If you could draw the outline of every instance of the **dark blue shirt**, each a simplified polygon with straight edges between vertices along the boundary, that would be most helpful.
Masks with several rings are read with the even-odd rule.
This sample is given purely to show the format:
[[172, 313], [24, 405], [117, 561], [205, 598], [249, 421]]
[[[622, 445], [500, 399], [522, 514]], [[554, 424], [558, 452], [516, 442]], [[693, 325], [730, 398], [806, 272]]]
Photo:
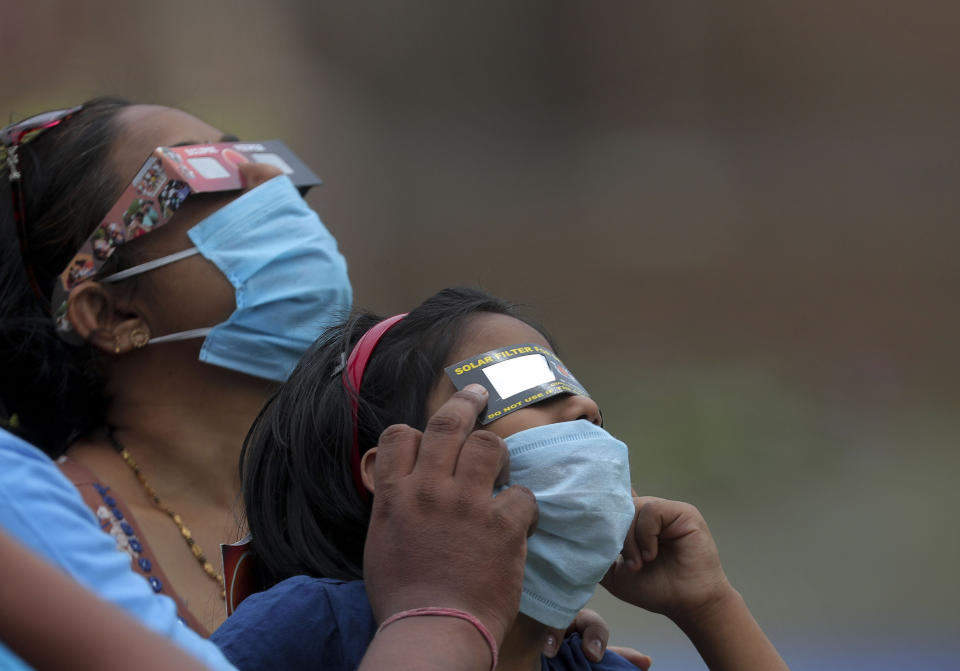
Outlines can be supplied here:
[[[211, 637], [230, 661], [242, 671], [263, 669], [349, 671], [357, 668], [377, 629], [362, 581], [347, 582], [298, 576], [283, 581], [269, 590], [248, 597]], [[579, 635], [566, 638], [554, 659], [541, 658], [541, 671], [577, 671], [581, 670], [612, 671], [637, 668], [617, 655], [608, 651], [600, 663], [587, 661], [581, 649]]]

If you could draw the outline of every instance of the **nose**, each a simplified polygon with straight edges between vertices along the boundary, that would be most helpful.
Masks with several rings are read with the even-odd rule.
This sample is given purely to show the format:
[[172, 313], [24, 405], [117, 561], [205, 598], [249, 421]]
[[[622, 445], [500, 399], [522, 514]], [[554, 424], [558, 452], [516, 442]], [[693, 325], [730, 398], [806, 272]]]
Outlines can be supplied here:
[[560, 421], [573, 421], [579, 419], [585, 419], [598, 426], [602, 426], [602, 417], [598, 405], [589, 397], [577, 395], [570, 395], [559, 400], [560, 408]]

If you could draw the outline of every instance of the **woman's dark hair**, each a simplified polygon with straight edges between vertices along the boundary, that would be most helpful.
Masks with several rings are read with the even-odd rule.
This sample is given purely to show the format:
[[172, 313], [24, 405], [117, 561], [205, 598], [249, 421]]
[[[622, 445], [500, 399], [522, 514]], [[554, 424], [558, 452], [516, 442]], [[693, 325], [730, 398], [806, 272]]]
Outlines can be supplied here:
[[[106, 408], [99, 353], [90, 345], [69, 346], [56, 334], [49, 304], [54, 281], [119, 196], [125, 185], [121, 176], [113, 173], [108, 159], [117, 134], [116, 114], [130, 103], [116, 98], [99, 98], [87, 102], [79, 113], [21, 145], [18, 152], [24, 203], [27, 253], [21, 253], [14, 217], [7, 168], [0, 166], [0, 350], [4, 366], [0, 379], [0, 424], [46, 450], [53, 457], [63, 452], [72, 440], [102, 425]], [[28, 279], [27, 264], [32, 268], [44, 300], [35, 293]]]
[[[288, 577], [301, 574], [339, 579], [362, 578], [362, 558], [371, 505], [357, 492], [351, 469], [353, 430], [350, 394], [343, 381], [343, 362], [361, 336], [383, 318], [364, 312], [330, 329], [311, 346], [289, 378], [262, 410], [247, 436], [240, 461], [244, 503], [253, 546], [260, 563], [260, 582], [264, 589]], [[427, 400], [462, 333], [465, 319], [481, 311], [519, 317], [512, 305], [479, 290], [456, 288], [437, 292], [387, 331], [374, 350], [363, 375], [358, 402], [358, 436], [361, 455], [377, 443], [381, 433], [388, 425], [403, 423], [422, 430], [425, 426]]]

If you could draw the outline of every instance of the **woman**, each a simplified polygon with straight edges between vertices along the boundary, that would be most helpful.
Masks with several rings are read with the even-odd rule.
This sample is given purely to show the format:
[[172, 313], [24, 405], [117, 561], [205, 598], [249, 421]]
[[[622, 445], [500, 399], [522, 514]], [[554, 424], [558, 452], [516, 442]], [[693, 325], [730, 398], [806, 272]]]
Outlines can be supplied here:
[[[225, 323], [250, 326], [248, 295], [228, 281], [222, 258], [216, 264], [201, 254], [114, 282], [118, 273], [197, 245], [189, 232], [217, 212], [227, 238], [231, 238], [230, 218], [249, 228], [258, 221], [241, 197], [259, 197], [256, 186], [278, 188], [277, 169], [258, 163], [238, 165], [248, 193], [192, 194], [169, 222], [116, 248], [94, 278], [81, 271], [62, 315], [51, 303], [58, 276], [89, 263], [76, 255], [156, 147], [230, 140], [221, 131], [181, 110], [102, 98], [76, 108], [31, 118], [0, 131], [4, 162], [0, 163], [0, 351], [6, 366], [0, 380], [0, 424], [64, 460], [60, 464], [92, 508], [157, 592], [174, 597], [181, 617], [200, 634], [211, 631], [224, 620], [223, 587], [215, 548], [240, 536], [236, 463], [244, 435], [277, 381], [282, 381], [331, 315], [349, 309], [351, 292], [344, 261], [323, 225], [285, 188], [279, 197], [298, 212], [312, 255], [292, 259], [288, 249], [261, 261], [275, 273], [266, 284], [286, 292], [272, 302], [278, 308], [213, 356], [209, 336], [155, 343], [155, 338]], [[585, 610], [576, 625], [591, 644], [606, 647], [606, 627], [595, 614]], [[57, 322], [74, 335], [68, 342], [57, 332]], [[272, 247], [272, 239], [234, 252]], [[115, 244], [116, 222], [105, 222]], [[553, 636], [547, 647], [555, 651], [560, 640]], [[307, 246], [295, 237], [290, 241], [297, 249]], [[627, 650], [640, 665], [648, 660]], [[278, 232], [290, 239], [289, 227]]]
[[[3, 253], [0, 280], [0, 346], [6, 366], [0, 385], [5, 424], [55, 457], [65, 456], [61, 466], [156, 591], [175, 597], [181, 617], [199, 632], [208, 633], [223, 620], [222, 578], [216, 568], [218, 543], [235, 540], [239, 535], [236, 465], [243, 436], [276, 382], [281, 381], [331, 315], [350, 307], [351, 291], [345, 265], [334, 240], [277, 167], [252, 163], [240, 165], [243, 191], [192, 195], [166, 224], [118, 248], [95, 276], [72, 288], [61, 323], [74, 335], [70, 343], [57, 333], [51, 313], [53, 287], [77, 253], [156, 147], [217, 142], [230, 138], [208, 124], [180, 110], [99, 98], [57, 119], [43, 118], [35, 129], [28, 122], [3, 133], [6, 156], [0, 187]], [[307, 253], [290, 262], [287, 250], [258, 261], [270, 274], [268, 285], [287, 289], [285, 296], [269, 295], [270, 310], [258, 303], [254, 279], [234, 287], [217, 255], [225, 241], [196, 241], [187, 234], [215, 214], [226, 238], [233, 221], [249, 230], [259, 225], [277, 227], [276, 234], [290, 236], [289, 223], [314, 233]], [[155, 338], [229, 323], [226, 354], [211, 356], [211, 335], [154, 343]], [[118, 281], [101, 281], [124, 269], [202, 244], [201, 253]], [[275, 199], [282, 199], [291, 213], [271, 210]]]

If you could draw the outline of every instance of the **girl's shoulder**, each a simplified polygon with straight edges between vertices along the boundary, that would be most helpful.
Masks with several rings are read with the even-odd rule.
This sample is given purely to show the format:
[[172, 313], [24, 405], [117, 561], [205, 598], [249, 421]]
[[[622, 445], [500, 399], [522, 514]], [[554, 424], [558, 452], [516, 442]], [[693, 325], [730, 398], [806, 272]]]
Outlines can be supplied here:
[[348, 669], [357, 666], [376, 630], [376, 626], [362, 581], [344, 581], [295, 575], [268, 589], [247, 597], [211, 637], [237, 669], [276, 668], [296, 670], [309, 668]]

